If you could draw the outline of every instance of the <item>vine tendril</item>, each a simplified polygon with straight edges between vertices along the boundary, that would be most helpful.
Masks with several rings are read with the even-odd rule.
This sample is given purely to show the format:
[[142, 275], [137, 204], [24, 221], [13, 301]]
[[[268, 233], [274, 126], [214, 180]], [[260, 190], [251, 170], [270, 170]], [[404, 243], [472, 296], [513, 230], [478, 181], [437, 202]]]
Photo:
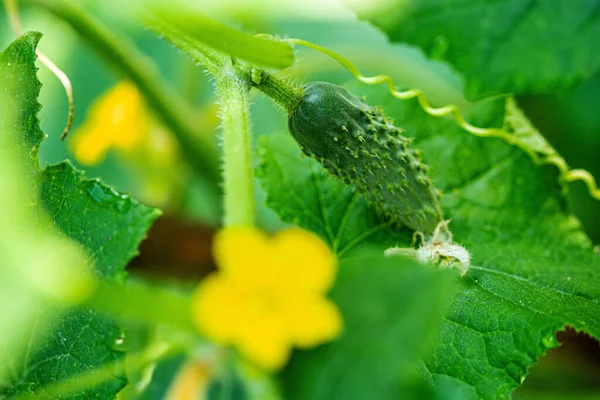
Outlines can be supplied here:
[[285, 40], [292, 44], [307, 47], [320, 52], [334, 59], [352, 74], [356, 79], [365, 84], [374, 85], [384, 83], [391, 95], [400, 100], [407, 100], [416, 98], [421, 108], [428, 114], [434, 117], [452, 116], [459, 126], [469, 133], [479, 137], [495, 137], [519, 148], [527, 154], [538, 165], [550, 164], [555, 166], [559, 171], [559, 180], [565, 191], [567, 182], [582, 181], [586, 186], [591, 197], [600, 201], [600, 191], [593, 176], [588, 171], [581, 169], [570, 169], [563, 158], [557, 155], [554, 150], [549, 154], [545, 152], [541, 154], [525, 142], [518, 136], [504, 130], [496, 128], [483, 128], [475, 126], [469, 123], [462, 114], [458, 105], [450, 104], [437, 108], [430, 105], [424, 93], [418, 89], [412, 89], [404, 91], [398, 91], [393, 80], [389, 75], [381, 74], [373, 76], [364, 76], [356, 66], [349, 60], [333, 51], [313, 43], [301, 39], [291, 38]]

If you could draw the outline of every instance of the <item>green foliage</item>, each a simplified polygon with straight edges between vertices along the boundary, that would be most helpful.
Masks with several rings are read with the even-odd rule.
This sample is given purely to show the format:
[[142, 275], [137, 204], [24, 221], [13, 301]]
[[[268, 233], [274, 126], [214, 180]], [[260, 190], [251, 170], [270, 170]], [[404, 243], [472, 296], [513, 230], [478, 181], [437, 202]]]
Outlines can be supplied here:
[[[31, 33], [22, 37], [3, 52], [0, 61], [2, 74], [11, 85], [3, 90], [14, 90], [12, 97], [20, 114], [12, 131], [23, 155], [28, 155], [29, 184], [39, 194], [32, 199], [36, 212], [39, 230], [50, 228], [59, 230], [65, 237], [75, 240], [89, 256], [89, 267], [102, 279], [123, 280], [125, 264], [136, 254], [137, 247], [151, 224], [159, 215], [158, 211], [142, 205], [95, 180], [88, 180], [69, 163], [65, 162], [40, 170], [36, 153], [43, 138], [37, 116], [40, 106], [36, 100], [41, 86], [35, 74], [35, 50], [41, 34]], [[0, 385], [0, 392], [9, 395], [34, 392], [42, 387], [110, 363], [115, 363], [114, 377], [100, 385], [72, 395], [67, 398], [111, 398], [127, 383], [121, 364], [125, 354], [120, 344], [124, 335], [113, 317], [80, 307], [64, 309], [51, 302], [36, 312], [50, 322], [43, 325], [34, 324], [22, 333], [29, 343], [24, 353], [4, 349], [3, 362], [12, 365], [10, 379]]]
[[597, 39], [600, 35], [600, 17], [598, 1], [578, 0], [567, 2], [558, 0], [548, 1], [522, 0], [499, 1], [485, 0], [468, 1], [456, 0], [397, 0], [389, 3], [383, 8], [359, 10], [359, 16], [374, 23], [387, 33], [392, 41], [404, 41], [418, 46], [433, 58], [440, 58], [449, 62], [464, 76], [468, 96], [477, 98], [498, 93], [547, 93], [554, 90], [568, 88], [578, 81], [591, 75], [600, 69], [600, 49]]
[[[143, 93], [148, 107], [155, 115], [170, 131], [181, 145], [180, 149], [188, 164], [196, 171], [198, 175], [206, 180], [208, 191], [217, 190], [215, 181], [219, 174], [218, 163], [212, 139], [206, 139], [202, 131], [198, 131], [198, 124], [194, 123], [192, 111], [186, 101], [164, 82], [154, 62], [137, 48], [130, 38], [124, 35], [119, 35], [89, 8], [93, 4], [70, 0], [29, 0], [29, 2], [44, 9], [66, 23], [115, 70], [138, 87]], [[116, 15], [113, 8], [110, 15]], [[89, 79], [96, 80], [95, 75]]]
[[80, 243], [92, 257], [97, 273], [105, 278], [122, 280], [125, 276], [124, 267], [137, 253], [137, 248], [152, 223], [160, 215], [159, 211], [142, 205], [127, 195], [119, 193], [113, 188], [105, 185], [96, 179], [87, 180], [82, 172], [77, 170], [67, 161], [56, 165], [49, 166], [43, 170], [39, 189], [41, 202], [45, 210], [52, 218], [52, 223], [68, 236]]
[[38, 174], [38, 167], [37, 154], [44, 135], [39, 125], [38, 113], [41, 107], [37, 99], [41, 86], [36, 76], [37, 68], [35, 64], [36, 56], [34, 50], [42, 35], [38, 33], [32, 33], [22, 37], [19, 41], [12, 44], [0, 54], [0, 69], [4, 90], [9, 92], [13, 99], [6, 97], [5, 102], [13, 101], [20, 107], [14, 107], [16, 116], [12, 121], [11, 126], [4, 126], [3, 133], [13, 136], [13, 140], [23, 153], [29, 156], [24, 158], [27, 166], [27, 173], [30, 179], [35, 179]]
[[[476, 138], [461, 130], [450, 117], [434, 119], [423, 112], [415, 101], [403, 102], [394, 99], [382, 90], [360, 86], [360, 93], [369, 93], [369, 104], [383, 104], [387, 114], [395, 118], [395, 124], [406, 129], [406, 135], [415, 137], [415, 146], [422, 149], [424, 160], [431, 168], [431, 175], [435, 185], [444, 192], [442, 203], [445, 215], [452, 219], [451, 227], [455, 239], [473, 254], [471, 270], [454, 291], [450, 306], [437, 333], [433, 353], [423, 359], [422, 375], [445, 396], [492, 399], [506, 396], [522, 382], [530, 366], [548, 349], [557, 346], [554, 333], [566, 324], [600, 337], [600, 291], [598, 287], [600, 259], [593, 251], [577, 220], [566, 211], [553, 167], [539, 168], [521, 151], [497, 139]], [[268, 194], [268, 202], [281, 216], [317, 233], [331, 243], [338, 229], [339, 214], [344, 212], [352, 195], [324, 196], [328, 193], [339, 193], [339, 183], [324, 175], [315, 162], [297, 157], [298, 151], [278, 138], [277, 143], [266, 141], [262, 147], [262, 181]], [[505, 120], [503, 101], [477, 103], [471, 111], [474, 122], [486, 126], [498, 125]], [[370, 212], [365, 208], [352, 213], [350, 218], [365, 233], [379, 230], [379, 222], [369, 218]], [[408, 247], [408, 239], [395, 244]], [[539, 134], [529, 125], [531, 135]], [[344, 248], [332, 245], [338, 251]]]
[[[16, 118], [19, 110], [11, 98], [18, 92], [8, 63], [14, 61], [14, 53], [20, 49], [19, 44], [0, 54], [0, 103], [2, 110], [0, 117], [0, 218], [4, 226], [0, 233], [0, 323], [3, 333], [0, 337], [0, 354], [4, 355], [0, 368], [0, 387], [4, 389], [13, 371], [12, 360], [7, 356], [9, 351], [13, 354], [26, 351], [27, 343], [21, 334], [35, 324], [42, 325], [47, 321], [39, 317], [40, 309], [51, 299], [69, 303], [88, 293], [91, 281], [84, 271], [79, 271], [83, 255], [70, 243], [62, 238], [52, 229], [44, 229], [36, 223], [31, 206], [34, 195], [31, 185], [25, 183], [36, 178], [27, 153], [16, 141], [16, 134], [24, 124]], [[22, 93], [36, 89], [35, 82], [23, 87]], [[31, 105], [23, 102], [23, 110], [28, 111]], [[26, 84], [27, 73], [20, 76]], [[45, 265], [39, 265], [43, 258]], [[31, 42], [37, 40], [32, 36]]]
[[390, 221], [405, 225], [416, 231], [430, 234], [442, 220], [442, 216], [436, 193], [427, 174], [427, 167], [422, 164], [417, 152], [411, 146], [410, 140], [402, 136], [402, 130], [394, 126], [380, 109], [370, 106], [358, 97], [350, 94], [341, 87], [325, 82], [313, 82], [306, 86], [303, 99], [296, 110], [291, 112], [288, 120], [290, 132], [300, 145], [304, 153], [317, 159], [333, 175], [350, 184], [366, 197], [378, 214]]
[[[367, 398], [508, 399], [544, 353], [558, 346], [555, 333], [567, 325], [598, 338], [600, 334], [600, 256], [570, 210], [556, 166], [564, 162], [526, 117], [514, 98], [488, 95], [558, 93], [600, 70], [600, 17], [598, 1], [464, 0], [364, 2], [359, 16], [381, 28], [390, 40], [408, 44], [387, 44], [383, 33], [358, 21], [300, 23], [296, 29], [288, 13], [279, 26], [266, 24], [286, 6], [275, 3], [263, 17], [258, 3], [210, 2], [191, 9], [185, 1], [134, 1], [134, 14], [115, 10], [112, 5], [81, 5], [75, 0], [29, 0], [32, 6], [44, 8], [67, 23], [141, 91], [149, 107], [172, 132], [187, 163], [207, 187], [224, 189], [226, 224], [254, 226], [253, 154], [257, 155], [256, 173], [263, 186], [267, 205], [285, 222], [317, 233], [340, 259], [338, 275], [330, 296], [343, 315], [344, 331], [336, 340], [313, 349], [297, 351], [280, 375], [252, 369], [232, 351], [200, 338], [190, 316], [194, 299], [188, 286], [146, 282], [124, 285], [125, 269], [158, 213], [75, 169], [69, 161], [41, 167], [37, 152], [44, 137], [40, 124], [35, 50], [41, 34], [27, 33], [0, 54], [0, 222], [0, 369], [0, 397], [96, 399], [164, 398], [187, 361], [200, 363], [205, 394], [209, 398], [273, 399], [278, 394], [291, 399]], [[456, 103], [473, 126], [499, 128], [509, 133], [503, 139], [476, 137], [461, 129], [452, 117], [431, 117], [416, 100], [400, 101], [382, 88], [349, 83], [346, 91], [332, 84], [307, 84], [318, 92], [297, 111], [301, 92], [300, 83], [276, 77], [266, 68], [290, 68], [286, 73], [338, 82], [348, 74], [307, 56], [297, 67], [289, 42], [232, 29], [237, 22], [286, 35], [298, 28], [330, 43], [355, 46], [344, 53], [371, 72], [391, 72], [402, 88], [420, 87], [433, 104]], [[139, 19], [207, 69], [216, 84], [224, 134], [224, 185], [220, 183], [213, 140], [194, 117], [182, 96], [165, 86], [153, 66], [101, 12], [127, 20]], [[471, 253], [471, 266], [465, 277], [400, 257], [383, 257], [383, 251], [391, 247], [411, 247], [413, 230], [431, 231], [441, 218], [440, 206], [456, 241]], [[285, 130], [283, 118], [249, 112], [255, 87], [289, 111], [292, 137]], [[418, 213], [424, 205], [433, 210], [429, 219], [407, 218], [399, 228], [395, 216]], [[539, 165], [531, 160], [530, 154], [557, 157], [555, 165]], [[255, 149], [251, 149], [251, 126], [274, 134], [257, 138]], [[422, 192], [410, 200], [395, 193], [399, 186]], [[183, 240], [173, 245], [187, 255], [197, 242]], [[467, 103], [453, 68], [464, 77], [467, 97], [481, 100]], [[360, 129], [378, 134], [372, 142], [360, 135]], [[423, 163], [430, 167], [427, 177], [421, 175]], [[391, 143], [409, 160], [399, 158]], [[140, 5], [153, 12], [139, 14]], [[537, 396], [525, 390], [517, 395]]]

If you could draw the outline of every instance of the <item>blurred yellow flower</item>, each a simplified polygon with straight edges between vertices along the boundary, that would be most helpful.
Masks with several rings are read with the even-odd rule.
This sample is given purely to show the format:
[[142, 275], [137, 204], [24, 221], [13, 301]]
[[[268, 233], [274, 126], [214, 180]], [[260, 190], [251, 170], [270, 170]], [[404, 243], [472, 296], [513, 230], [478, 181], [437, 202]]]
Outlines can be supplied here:
[[[159, 123], [148, 108], [140, 91], [130, 82], [120, 82], [97, 99], [90, 109], [83, 125], [74, 133], [70, 142], [71, 149], [76, 159], [83, 165], [95, 165], [103, 161], [109, 151], [115, 150], [119, 161], [135, 182], [135, 196], [147, 203], [162, 207], [168, 207], [172, 201], [177, 202], [181, 198], [180, 194], [187, 182], [186, 164], [181, 163], [177, 143], [172, 134]], [[205, 108], [198, 111], [199, 121], [209, 132], [216, 123], [209, 125], [216, 114], [213, 108]]]
[[252, 228], [227, 228], [217, 235], [214, 245], [214, 254], [219, 268], [218, 272], [208, 277], [198, 288], [194, 302], [194, 317], [198, 328], [210, 338], [223, 345], [234, 345], [251, 361], [264, 368], [275, 369], [284, 365], [288, 360], [292, 347], [308, 348], [333, 339], [341, 333], [342, 319], [334, 303], [327, 299], [325, 295], [334, 282], [337, 269], [337, 262], [334, 256], [323, 242], [311, 233], [298, 229], [285, 230], [272, 237]]
[[112, 148], [123, 150], [130, 150], [138, 145], [148, 132], [148, 117], [140, 93], [133, 84], [122, 81], [98, 99], [91, 109], [84, 124], [75, 134], [72, 141], [72, 148], [75, 156], [80, 163], [87, 165], [93, 165], [99, 163], [105, 157], [107, 152]]

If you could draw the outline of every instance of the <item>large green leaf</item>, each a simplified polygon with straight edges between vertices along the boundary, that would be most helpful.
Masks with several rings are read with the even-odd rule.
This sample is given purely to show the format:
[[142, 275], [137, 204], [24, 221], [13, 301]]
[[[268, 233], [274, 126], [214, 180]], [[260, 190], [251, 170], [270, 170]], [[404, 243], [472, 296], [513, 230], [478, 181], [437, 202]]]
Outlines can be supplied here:
[[[88, 263], [99, 278], [121, 281], [124, 277], [124, 267], [136, 253], [138, 244], [159, 214], [158, 210], [146, 207], [96, 180], [88, 180], [67, 161], [40, 170], [37, 150], [43, 138], [36, 115], [40, 107], [36, 99], [41, 85], [36, 77], [35, 50], [41, 34], [31, 33], [23, 36], [0, 55], [0, 76], [7, 78], [0, 90], [8, 91], [10, 100], [17, 112], [15, 123], [8, 130], [20, 147], [20, 156], [27, 161], [29, 180], [19, 183], [22, 188], [33, 188], [37, 195], [22, 204], [33, 207], [31, 215], [36, 221], [38, 231], [57, 230], [66, 238], [74, 240], [90, 257], [80, 259]], [[27, 339], [28, 347], [24, 352], [4, 350], [3, 362], [11, 365], [11, 374], [7, 382], [0, 382], [0, 393], [11, 395], [24, 392], [34, 392], [41, 387], [110, 363], [115, 363], [114, 377], [109, 381], [80, 393], [74, 393], [68, 398], [112, 398], [126, 383], [123, 367], [119, 368], [124, 355], [120, 345], [124, 334], [114, 319], [84, 308], [63, 309], [52, 303], [48, 303], [36, 312], [51, 322], [47, 325], [34, 324], [20, 334]], [[25, 237], [26, 241], [35, 241], [35, 237]], [[36, 262], [43, 263], [45, 258], [41, 257]]]
[[[600, 68], [600, 43], [597, 39], [600, 35], [600, 0], [561, 1], [515, 0], [500, 1], [488, 0], [395, 0], [389, 2], [368, 4], [368, 9], [358, 10], [360, 16], [372, 22], [386, 32], [392, 41], [402, 41], [419, 46], [432, 57], [446, 60], [462, 73], [466, 81], [467, 94], [473, 98], [498, 93], [546, 93], [567, 87], [581, 79], [590, 76]], [[375, 4], [385, 4], [381, 8], [371, 7]]]
[[[0, 354], [4, 355], [9, 350], [13, 353], [25, 351], [27, 343], [22, 336], [23, 331], [37, 323], [39, 310], [47, 302], [48, 298], [75, 301], [89, 291], [89, 280], [86, 286], [84, 276], [78, 276], [80, 261], [83, 255], [68, 240], [61, 240], [57, 233], [50, 229], [40, 229], [32, 217], [31, 206], [33, 199], [32, 185], [24, 183], [33, 179], [31, 165], [26, 162], [29, 158], [24, 155], [23, 146], [16, 141], [18, 107], [11, 95], [35, 90], [37, 82], [22, 86], [21, 92], [17, 91], [17, 81], [5, 68], [7, 64], [5, 60], [7, 53], [0, 53], [0, 220], [3, 224], [0, 234], [0, 332]], [[3, 357], [0, 367], [0, 387], [4, 387], [14, 368], [10, 359]], [[43, 258], [46, 265], [40, 268], [39, 263]], [[76, 285], [81, 289], [79, 294], [73, 290]], [[28, 109], [28, 104], [22, 103], [23, 109]], [[35, 236], [35, 243], [30, 239]], [[73, 279], [66, 279], [71, 275]]]
[[[392, 98], [384, 89], [360, 86], [354, 89], [355, 94], [366, 95], [371, 105], [381, 104], [409, 136], [415, 137], [436, 186], [444, 192], [442, 204], [456, 240], [472, 253], [472, 268], [454, 290], [453, 299], [438, 331], [433, 353], [422, 361], [421, 374], [446, 397], [495, 399], [507, 398], [526, 376], [528, 368], [548, 349], [557, 346], [554, 333], [567, 324], [600, 338], [600, 257], [593, 249], [577, 220], [566, 210], [554, 166], [536, 166], [524, 152], [497, 139], [475, 137], [461, 130], [450, 117], [438, 119], [429, 116], [420, 109], [416, 101], [400, 101]], [[275, 141], [267, 141], [260, 147], [262, 182], [269, 196], [268, 204], [285, 219], [316, 232], [331, 243], [331, 232], [340, 233], [338, 221], [348, 208], [348, 198], [352, 198], [352, 191], [326, 175], [314, 161], [300, 157], [296, 145], [288, 138], [281, 136]], [[542, 139], [512, 103], [506, 109], [497, 101], [473, 105], [470, 120], [482, 126], [519, 125], [520, 130], [527, 129], [530, 136]], [[359, 197], [355, 208], [348, 211], [347, 219], [360, 228], [342, 230], [340, 243], [351, 242], [363, 231], [365, 241], [380, 240], [366, 234], [381, 226]], [[409, 246], [408, 234], [381, 239], [381, 246], [394, 241], [401, 246]], [[334, 244], [333, 248], [340, 253], [345, 248]]]

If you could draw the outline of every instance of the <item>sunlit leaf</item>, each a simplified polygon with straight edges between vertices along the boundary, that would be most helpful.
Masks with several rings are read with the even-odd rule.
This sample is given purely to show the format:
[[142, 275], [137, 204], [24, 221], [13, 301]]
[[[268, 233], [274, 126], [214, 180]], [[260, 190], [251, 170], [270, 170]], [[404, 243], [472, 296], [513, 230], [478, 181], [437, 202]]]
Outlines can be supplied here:
[[294, 55], [291, 45], [285, 42], [258, 37], [230, 27], [201, 13], [195, 8], [186, 5], [182, 2], [166, 5], [161, 2], [150, 2], [150, 14], [146, 21], [153, 29], [180, 44], [187, 42], [187, 46], [194, 47], [195, 42], [219, 51], [226, 55], [234, 56], [259, 66], [281, 69], [291, 66], [294, 61]]

